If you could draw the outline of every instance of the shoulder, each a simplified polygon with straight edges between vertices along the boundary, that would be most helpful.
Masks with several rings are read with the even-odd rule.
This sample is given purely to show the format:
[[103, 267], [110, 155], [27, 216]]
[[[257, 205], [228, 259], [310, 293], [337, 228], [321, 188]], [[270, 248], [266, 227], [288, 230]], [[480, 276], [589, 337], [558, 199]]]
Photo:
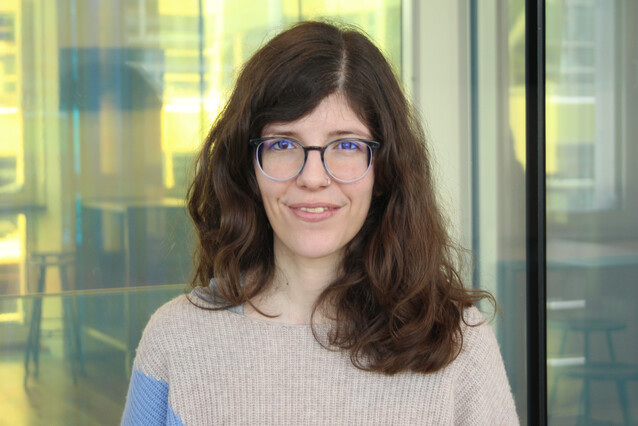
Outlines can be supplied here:
[[171, 348], [171, 342], [175, 336], [179, 336], [179, 323], [183, 321], [184, 314], [189, 308], [185, 305], [189, 303], [185, 295], [181, 295], [165, 304], [156, 310], [150, 318], [143, 332], [137, 349], [133, 368], [153, 377], [158, 380], [166, 380], [165, 376], [167, 355]]
[[456, 417], [462, 424], [519, 424], [508, 379], [505, 370], [497, 340], [490, 324], [482, 313], [475, 307], [466, 308], [463, 316], [461, 349], [457, 358], [453, 363], [458, 372], [456, 387]]
[[495, 350], [500, 355], [497, 341], [490, 323], [479, 309], [475, 305], [464, 309], [461, 327], [462, 333], [462, 352], [481, 352]]
[[490, 323], [479, 309], [474, 306], [464, 309], [461, 330], [462, 333], [460, 342], [461, 346], [460, 351], [456, 360], [457, 368], [472, 371], [474, 375], [483, 373], [487, 374], [494, 369], [503, 369], [503, 363], [497, 339]]
[[190, 309], [188, 306], [192, 304], [188, 301], [188, 295], [183, 294], [165, 303], [154, 312], [149, 321], [148, 326], [151, 326], [157, 323], [161, 323], [166, 321], [170, 321], [176, 317], [181, 316]]
[[145, 329], [144, 334], [154, 335], [157, 333], [161, 334], [192, 325], [198, 321], [202, 315], [206, 315], [210, 316], [210, 312], [222, 312], [221, 307], [206, 297], [206, 292], [199, 287], [194, 289], [188, 294], [181, 295], [167, 302], [156, 310], [149, 320]]
[[198, 308], [189, 301], [190, 295], [180, 295], [164, 304], [155, 311], [150, 318], [144, 330], [142, 338], [142, 342], [148, 341], [161, 340], [171, 337], [171, 334], [181, 328], [189, 322], [188, 318], [194, 314], [194, 310]]
[[208, 331], [223, 328], [225, 321], [220, 321], [221, 317], [229, 315], [228, 312], [216, 310], [215, 306], [198, 297], [192, 292], [187, 295], [181, 295], [169, 301], [156, 310], [150, 318], [143, 332], [138, 346], [134, 363], [134, 367], [146, 374], [161, 380], [166, 380], [164, 376], [170, 367], [170, 363], [180, 357], [182, 348], [189, 347], [204, 337], [210, 337]]

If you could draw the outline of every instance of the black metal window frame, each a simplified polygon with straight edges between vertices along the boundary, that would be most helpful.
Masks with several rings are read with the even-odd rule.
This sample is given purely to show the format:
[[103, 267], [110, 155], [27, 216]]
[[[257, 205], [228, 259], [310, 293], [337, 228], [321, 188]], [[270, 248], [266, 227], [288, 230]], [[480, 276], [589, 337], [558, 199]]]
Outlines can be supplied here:
[[525, 5], [526, 28], [525, 32], [526, 141], [526, 196], [526, 218], [527, 330], [527, 377], [528, 425], [547, 425], [547, 364], [546, 313], [546, 210], [545, 125], [545, 0], [526, 0]]

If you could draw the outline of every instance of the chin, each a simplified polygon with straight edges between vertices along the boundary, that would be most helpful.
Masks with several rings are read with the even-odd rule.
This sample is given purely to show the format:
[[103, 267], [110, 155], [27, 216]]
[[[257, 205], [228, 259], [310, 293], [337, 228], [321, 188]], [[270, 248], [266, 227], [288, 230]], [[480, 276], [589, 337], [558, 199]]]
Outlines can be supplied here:
[[296, 256], [305, 258], [310, 259], [320, 259], [330, 257], [341, 254], [341, 248], [315, 248], [317, 247], [310, 248], [306, 247], [305, 249], [301, 249], [293, 252]]
[[343, 250], [344, 244], [328, 241], [324, 238], [308, 238], [301, 241], [296, 241], [290, 245], [284, 244], [287, 249], [293, 256], [309, 259], [319, 259], [326, 258], [341, 254]]

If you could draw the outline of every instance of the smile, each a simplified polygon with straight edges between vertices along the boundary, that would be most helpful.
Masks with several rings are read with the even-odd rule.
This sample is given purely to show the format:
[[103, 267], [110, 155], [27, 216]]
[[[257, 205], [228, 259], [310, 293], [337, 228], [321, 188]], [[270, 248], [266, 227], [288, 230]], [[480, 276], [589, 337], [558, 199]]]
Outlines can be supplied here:
[[301, 204], [289, 205], [290, 211], [299, 219], [305, 222], [320, 222], [328, 219], [334, 217], [341, 208], [337, 205], [318, 203], [313, 204]]
[[325, 211], [331, 209], [328, 207], [300, 207], [299, 210], [312, 213], [321, 213]]

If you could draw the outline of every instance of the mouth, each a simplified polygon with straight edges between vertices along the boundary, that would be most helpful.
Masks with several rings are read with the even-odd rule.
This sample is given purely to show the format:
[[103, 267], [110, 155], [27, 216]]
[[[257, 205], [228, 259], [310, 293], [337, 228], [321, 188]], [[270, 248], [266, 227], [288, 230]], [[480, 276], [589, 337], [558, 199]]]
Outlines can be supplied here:
[[335, 208], [325, 207], [298, 207], [299, 210], [311, 213], [322, 213], [325, 211], [334, 209]]
[[337, 205], [322, 203], [300, 203], [298, 204], [288, 205], [294, 215], [301, 220], [308, 222], [319, 222], [330, 218], [337, 214], [341, 207]]

